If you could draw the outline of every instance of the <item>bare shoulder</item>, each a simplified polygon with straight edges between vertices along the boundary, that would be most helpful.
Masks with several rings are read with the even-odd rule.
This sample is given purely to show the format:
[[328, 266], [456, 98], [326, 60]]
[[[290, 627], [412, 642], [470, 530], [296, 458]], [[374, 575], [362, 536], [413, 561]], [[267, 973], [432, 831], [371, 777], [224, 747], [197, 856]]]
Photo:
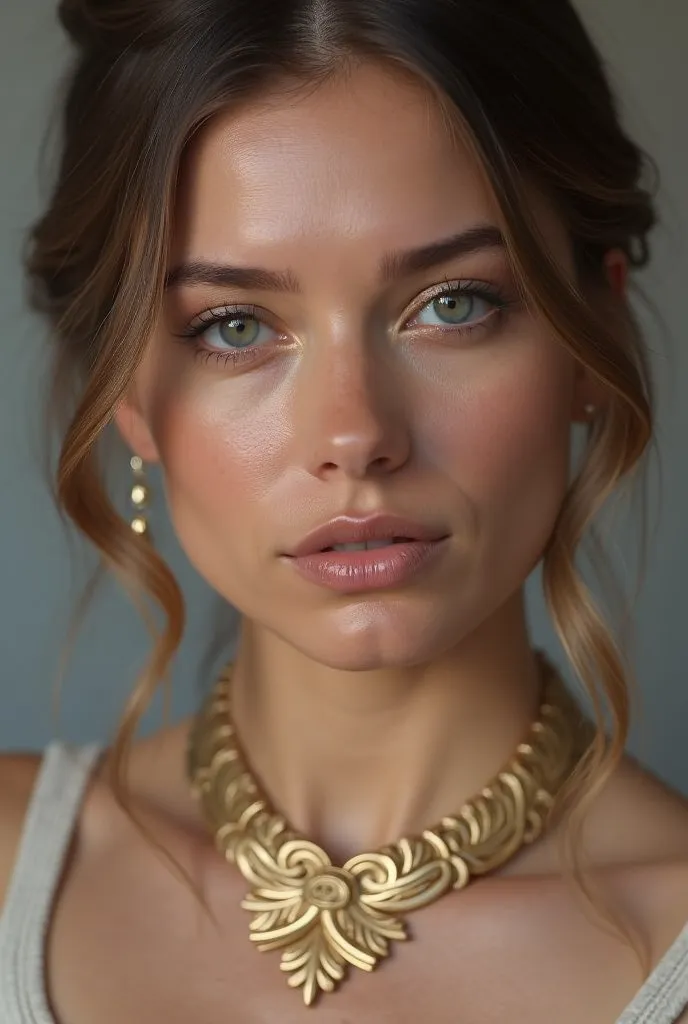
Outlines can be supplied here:
[[660, 959], [688, 922], [688, 800], [632, 758], [626, 756], [592, 809], [587, 823], [588, 847], [593, 853], [593, 860], [618, 884], [625, 906], [650, 938], [654, 961]]
[[597, 814], [593, 813], [591, 825], [607, 838], [611, 854], [625, 852], [625, 858], [637, 863], [688, 862], [688, 799], [649, 771], [628, 755], [623, 760], [600, 799]]
[[41, 762], [41, 756], [37, 754], [0, 754], [0, 907], [2, 906], [15, 863], [26, 814]]

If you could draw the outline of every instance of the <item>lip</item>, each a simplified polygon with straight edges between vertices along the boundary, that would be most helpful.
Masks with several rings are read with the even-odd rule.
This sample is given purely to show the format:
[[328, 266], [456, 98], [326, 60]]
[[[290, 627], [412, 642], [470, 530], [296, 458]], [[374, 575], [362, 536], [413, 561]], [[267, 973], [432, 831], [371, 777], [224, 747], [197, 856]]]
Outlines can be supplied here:
[[[379, 514], [366, 518], [359, 518], [348, 516], [340, 516], [311, 532], [292, 550], [286, 553], [288, 557], [298, 559], [321, 554], [327, 549], [335, 545], [380, 540], [391, 540], [395, 538], [406, 538], [411, 541], [431, 543], [443, 540], [448, 536], [448, 531], [390, 514]], [[327, 552], [336, 556], [343, 556], [344, 552]], [[361, 554], [376, 554], [374, 551]]]
[[377, 549], [340, 552], [331, 550], [302, 556], [284, 558], [303, 579], [325, 588], [343, 593], [357, 593], [395, 588], [405, 585], [420, 573], [436, 565], [448, 548], [448, 537], [436, 540], [412, 540]]

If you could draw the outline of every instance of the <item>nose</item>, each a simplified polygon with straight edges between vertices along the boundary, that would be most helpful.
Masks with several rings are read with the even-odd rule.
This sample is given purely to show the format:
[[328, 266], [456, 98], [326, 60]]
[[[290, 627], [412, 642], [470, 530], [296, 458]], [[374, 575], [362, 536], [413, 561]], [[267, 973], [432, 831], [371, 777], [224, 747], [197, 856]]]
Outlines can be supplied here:
[[322, 479], [338, 475], [359, 480], [371, 475], [384, 475], [396, 471], [408, 460], [411, 448], [411, 434], [400, 381], [392, 359], [369, 340], [348, 338], [335, 343], [321, 345], [317, 354], [304, 367], [295, 401], [296, 440], [303, 464], [312, 475]]

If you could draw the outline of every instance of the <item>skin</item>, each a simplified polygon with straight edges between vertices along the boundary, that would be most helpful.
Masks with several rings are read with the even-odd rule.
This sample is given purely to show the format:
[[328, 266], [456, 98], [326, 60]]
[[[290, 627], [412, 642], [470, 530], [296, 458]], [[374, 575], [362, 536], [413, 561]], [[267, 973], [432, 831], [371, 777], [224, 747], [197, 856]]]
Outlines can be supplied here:
[[[147, 461], [161, 461], [170, 511], [180, 542], [197, 569], [244, 617], [234, 684], [236, 718], [256, 769], [293, 824], [341, 857], [396, 838], [436, 820], [475, 792], [513, 750], [537, 709], [538, 678], [524, 620], [522, 584], [544, 550], [567, 487], [571, 425], [595, 397], [593, 386], [545, 325], [520, 305], [505, 253], [495, 248], [381, 286], [376, 268], [386, 252], [415, 248], [482, 224], [499, 224], [497, 209], [469, 152], [452, 141], [422, 90], [370, 69], [290, 104], [274, 98], [216, 121], [195, 146], [185, 164], [170, 266], [201, 259], [290, 272], [301, 282], [301, 295], [200, 286], [177, 288], [167, 296], [164, 319], [116, 421], [129, 445]], [[409, 585], [376, 593], [338, 595], [303, 580], [278, 555], [337, 514], [394, 511], [452, 534], [438, 567]], [[201, 312], [234, 302], [256, 304], [267, 322], [252, 360], [229, 365], [170, 339]], [[484, 328], [467, 335], [442, 323], [428, 292], [447, 281], [477, 280], [497, 286], [515, 306], [500, 320], [485, 299], [476, 299], [463, 318]], [[547, 239], [562, 266], [573, 275], [570, 245], [558, 219], [541, 198], [534, 198]], [[205, 352], [229, 347], [216, 326], [200, 340]], [[399, 100], [403, 88], [403, 114], [390, 120], [381, 146], [379, 129]]]
[[[194, 259], [291, 272], [301, 283], [300, 295], [202, 285], [169, 289], [161, 322], [116, 421], [131, 450], [162, 465], [171, 516], [184, 549], [201, 574], [244, 615], [234, 681], [235, 721], [252, 765], [287, 820], [339, 860], [432, 825], [479, 790], [510, 756], [536, 712], [539, 681], [524, 614], [523, 583], [542, 555], [567, 488], [571, 426], [605, 400], [541, 319], [517, 304], [500, 319], [478, 300], [466, 318], [485, 325], [471, 334], [443, 327], [428, 292], [448, 281], [481, 280], [497, 286], [516, 302], [514, 282], [504, 252], [488, 250], [382, 285], [376, 271], [385, 252], [414, 248], [481, 224], [499, 224], [498, 210], [468, 149], [451, 138], [422, 87], [373, 66], [361, 66], [350, 77], [286, 101], [284, 92], [212, 121], [187, 155], [181, 179], [170, 268]], [[463, 1024], [510, 1020], [610, 1023], [629, 1002], [642, 981], [631, 953], [587, 918], [562, 878], [554, 832], [498, 873], [411, 916], [414, 939], [372, 976], [353, 971], [335, 999], [307, 1012], [286, 985], [274, 955], [257, 954], [246, 940], [247, 918], [237, 907], [246, 885], [217, 855], [183, 776], [188, 719], [135, 745], [131, 765], [132, 791], [138, 815], [203, 887], [223, 929], [220, 937], [200, 918], [196, 905], [114, 805], [100, 772], [86, 796], [81, 836], [56, 913], [50, 948], [55, 1006], [64, 1021], [218, 1021], [287, 1022], [455, 1022], [459, 997]], [[688, 824], [684, 803], [626, 759], [586, 819], [589, 853], [605, 893], [647, 937], [651, 962], [659, 960], [688, 916]], [[342, 595], [305, 582], [279, 557], [315, 527], [342, 513], [369, 513], [382, 509], [440, 526], [452, 536], [436, 568], [395, 590]], [[230, 303], [254, 304], [266, 323], [258, 356], [235, 367], [195, 353], [191, 339], [174, 339], [198, 313]], [[570, 245], [558, 214], [534, 191], [533, 208], [555, 259], [574, 277]], [[623, 298], [626, 266], [612, 253], [607, 264], [614, 291]], [[206, 351], [223, 343], [214, 327], [199, 341]]]

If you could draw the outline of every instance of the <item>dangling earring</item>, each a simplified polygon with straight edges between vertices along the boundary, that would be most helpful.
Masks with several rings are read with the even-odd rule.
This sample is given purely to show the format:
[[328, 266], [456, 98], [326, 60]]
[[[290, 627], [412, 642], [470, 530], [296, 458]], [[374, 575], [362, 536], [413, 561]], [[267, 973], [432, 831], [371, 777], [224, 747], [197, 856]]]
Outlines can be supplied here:
[[149, 492], [145, 476], [143, 460], [138, 456], [132, 456], [130, 464], [134, 477], [134, 481], [131, 488], [130, 497], [134, 512], [130, 525], [133, 532], [140, 536], [149, 535], [148, 522], [145, 513], [148, 504]]

